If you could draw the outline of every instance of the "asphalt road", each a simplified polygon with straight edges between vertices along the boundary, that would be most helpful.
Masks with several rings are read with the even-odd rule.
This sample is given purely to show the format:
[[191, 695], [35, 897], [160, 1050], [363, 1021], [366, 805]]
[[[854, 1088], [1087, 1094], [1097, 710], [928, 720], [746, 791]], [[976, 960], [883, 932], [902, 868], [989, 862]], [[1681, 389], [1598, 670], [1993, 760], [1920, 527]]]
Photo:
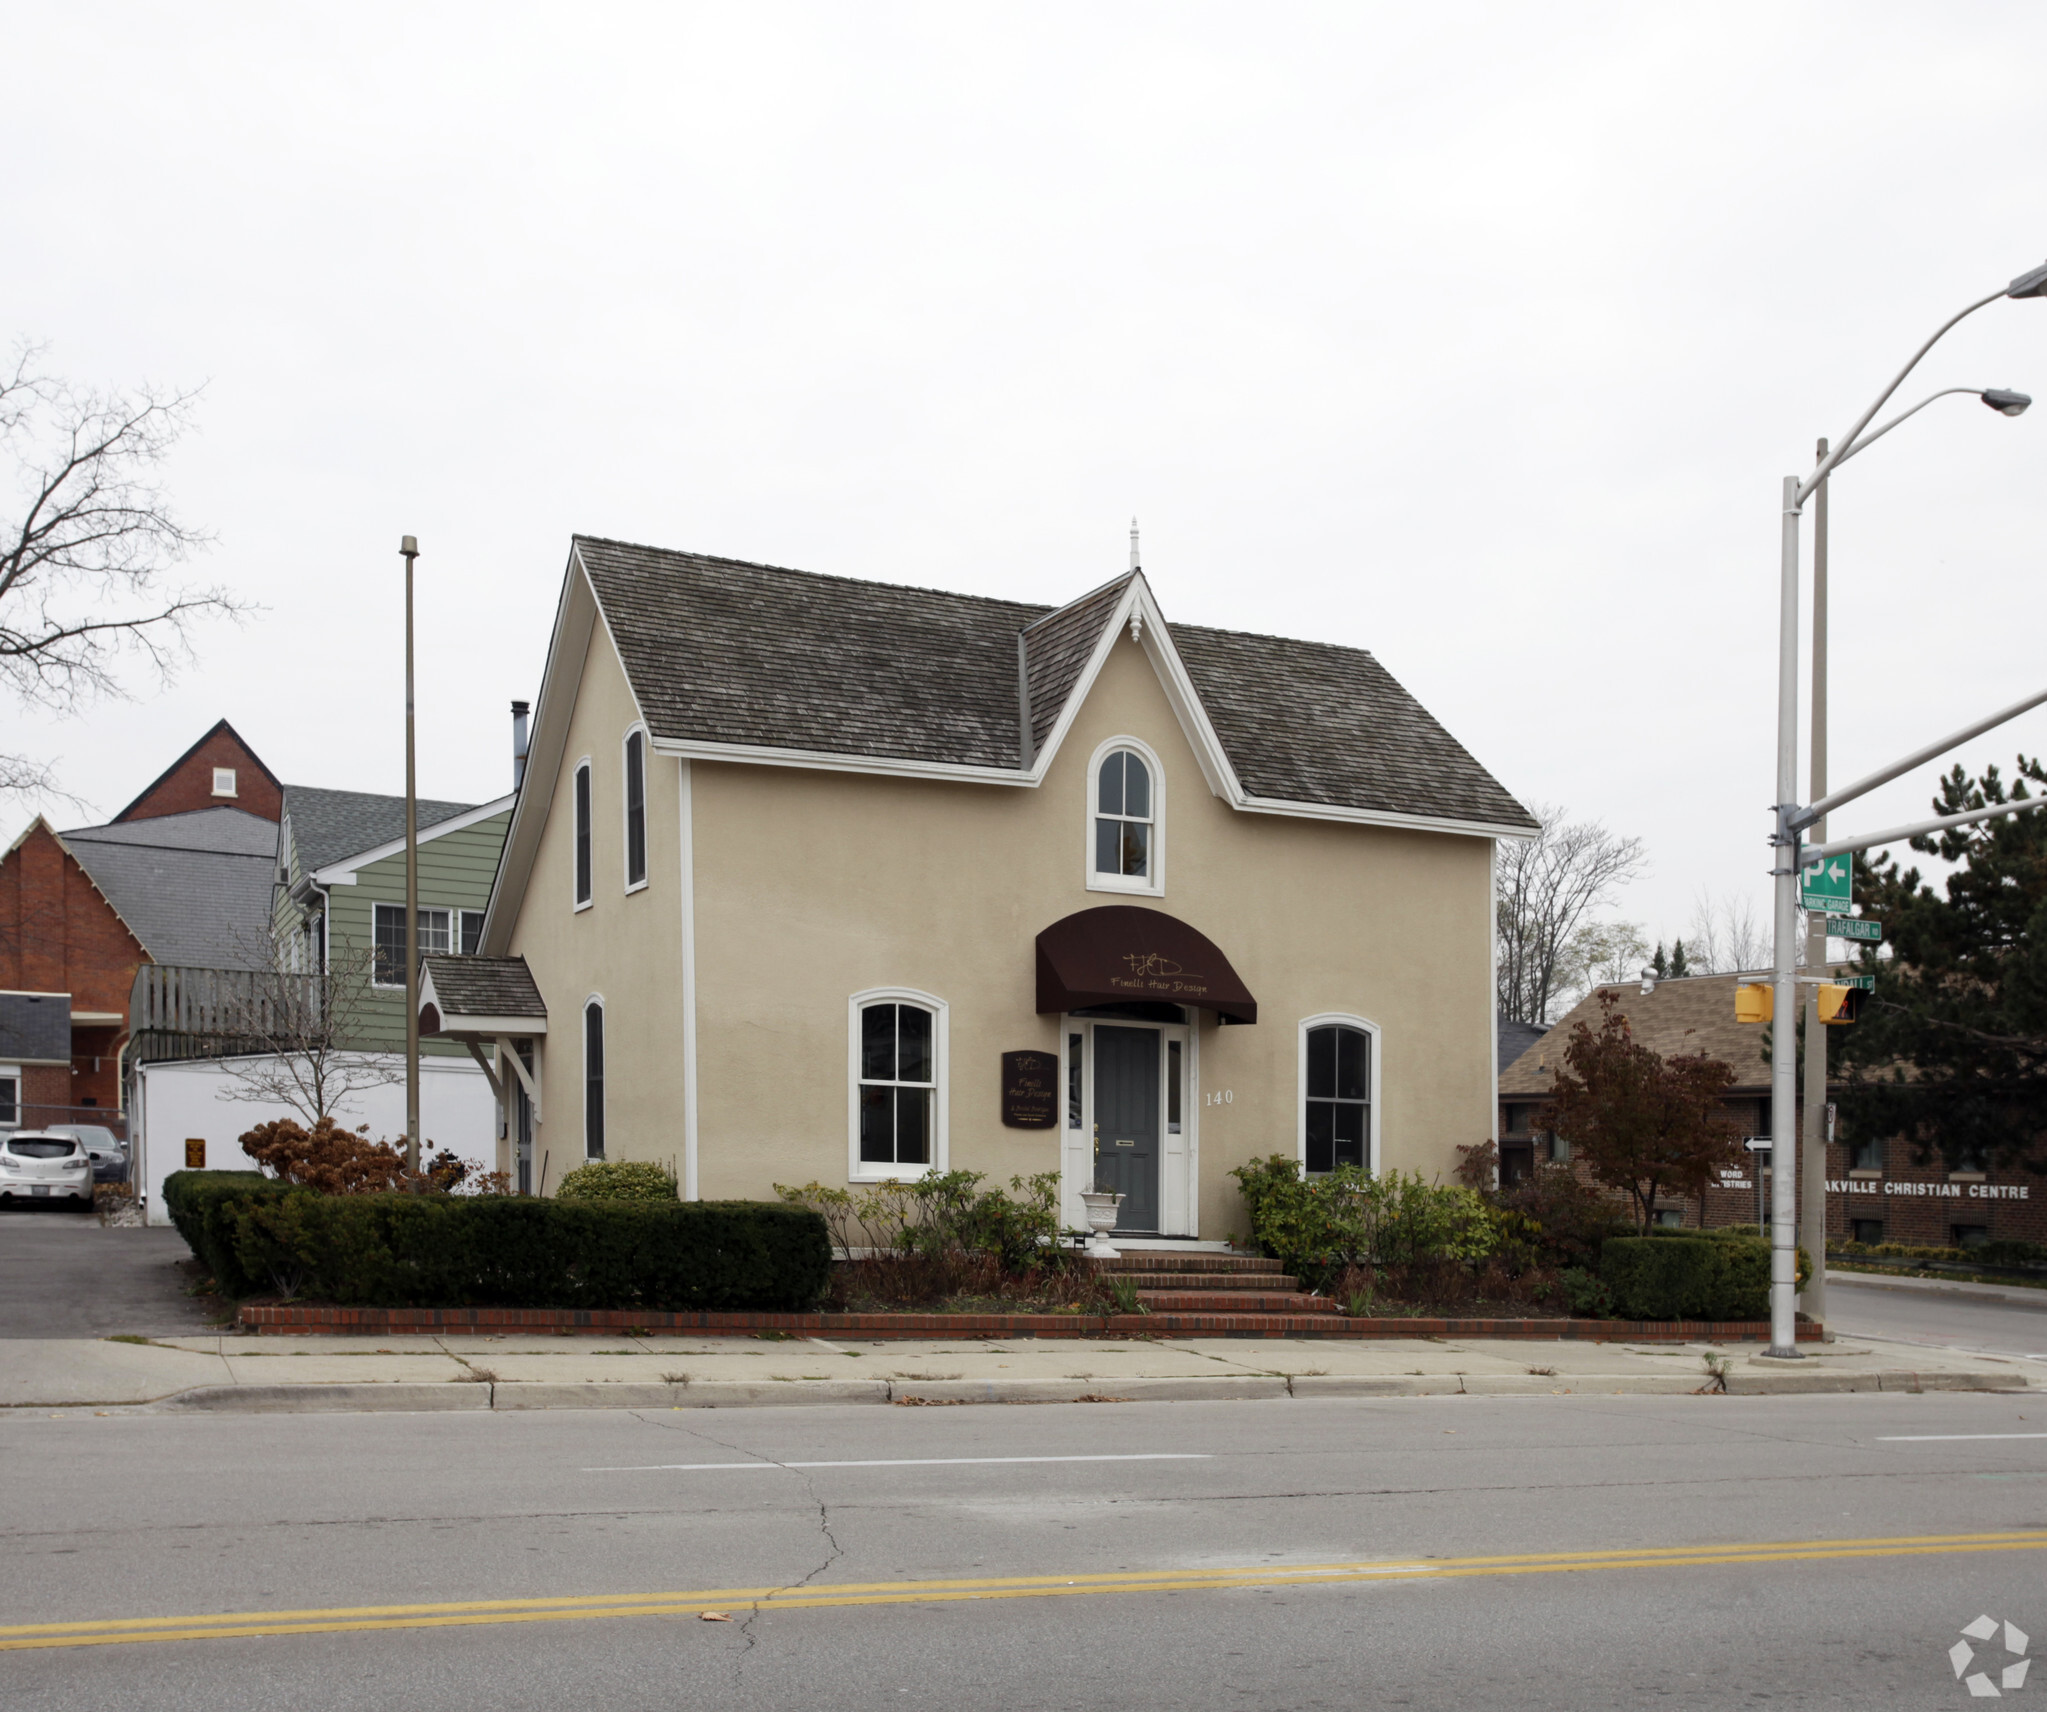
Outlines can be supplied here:
[[[1967, 1704], [1947, 1657], [1963, 1626], [1987, 1613], [2047, 1642], [2047, 1400], [1984, 1394], [1779, 1398], [1561, 1398], [361, 1416], [13, 1416], [0, 1420], [0, 1535], [0, 1699], [11, 1711], [564, 1708], [1182, 1708], [1748, 1706], [1916, 1708]], [[291, 1612], [250, 1636], [221, 1614]], [[2006, 1663], [2002, 1630], [1972, 1645], [1995, 1673]]]
[[106, 1228], [91, 1216], [64, 1208], [32, 1205], [0, 1211], [0, 1339], [98, 1337], [116, 1334], [173, 1335], [207, 1331], [212, 1306], [185, 1296], [186, 1279], [177, 1264], [190, 1258], [190, 1250], [174, 1230], [154, 1227]]
[[1850, 1275], [1834, 1273], [1828, 1277], [1828, 1319], [1837, 1336], [1886, 1338], [1909, 1343], [2023, 1357], [2047, 1363], [2047, 1291], [2009, 1291], [2017, 1300], [1999, 1300], [1933, 1290], [1914, 1290], [1864, 1283]]

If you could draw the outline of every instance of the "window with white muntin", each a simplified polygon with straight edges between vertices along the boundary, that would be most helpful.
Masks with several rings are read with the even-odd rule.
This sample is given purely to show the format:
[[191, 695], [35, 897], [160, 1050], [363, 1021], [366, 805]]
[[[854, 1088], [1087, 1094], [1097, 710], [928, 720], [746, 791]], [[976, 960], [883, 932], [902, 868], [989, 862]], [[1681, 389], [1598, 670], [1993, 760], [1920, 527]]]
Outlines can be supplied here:
[[[480, 941], [484, 911], [421, 906], [418, 912], [418, 947], [420, 955], [474, 954]], [[405, 984], [405, 940], [403, 904], [378, 903], [373, 906], [374, 986], [402, 988]], [[317, 958], [321, 917], [312, 917], [308, 925], [309, 954]]]
[[855, 995], [850, 1003], [850, 1177], [855, 1179], [917, 1178], [929, 1170], [945, 1170], [947, 1127], [946, 1101], [947, 1007], [944, 1001], [911, 989], [879, 989]]
[[1324, 1014], [1303, 1020], [1300, 1030], [1299, 1157], [1306, 1175], [1323, 1175], [1345, 1165], [1369, 1171], [1377, 1170], [1378, 1027], [1362, 1018], [1343, 1014]]
[[1087, 889], [1161, 895], [1163, 891], [1164, 776], [1157, 755], [1135, 738], [1119, 737], [1107, 741], [1094, 754], [1089, 769], [1086, 832]]

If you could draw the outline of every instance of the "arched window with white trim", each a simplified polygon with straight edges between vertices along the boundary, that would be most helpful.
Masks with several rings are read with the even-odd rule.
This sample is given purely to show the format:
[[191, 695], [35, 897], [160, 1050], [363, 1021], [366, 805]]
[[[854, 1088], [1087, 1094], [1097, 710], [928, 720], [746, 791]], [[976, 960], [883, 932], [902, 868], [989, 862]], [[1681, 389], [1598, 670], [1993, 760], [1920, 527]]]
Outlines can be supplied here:
[[1155, 753], [1133, 737], [1118, 737], [1103, 744], [1091, 759], [1086, 830], [1088, 889], [1162, 894], [1163, 890], [1163, 770]]
[[947, 1008], [943, 1000], [909, 989], [879, 989], [853, 996], [850, 1007], [850, 1175], [855, 1179], [915, 1178], [932, 1169], [945, 1170], [946, 1113]]
[[1379, 1052], [1378, 1027], [1360, 1017], [1327, 1013], [1303, 1020], [1300, 1031], [1299, 1072], [1299, 1155], [1304, 1172], [1309, 1176], [1325, 1175], [1343, 1166], [1376, 1171]]
[[579, 910], [591, 905], [594, 895], [594, 879], [592, 837], [592, 769], [587, 756], [575, 767], [572, 794], [572, 826], [574, 905]]
[[626, 736], [623, 747], [624, 788], [622, 805], [624, 820], [625, 889], [629, 892], [644, 888], [648, 882], [646, 794], [646, 731], [637, 725]]
[[583, 1029], [584, 1132], [586, 1158], [599, 1161], [605, 1157], [605, 1107], [604, 1084], [605, 1040], [605, 1008], [602, 998], [592, 997], [584, 1006]]

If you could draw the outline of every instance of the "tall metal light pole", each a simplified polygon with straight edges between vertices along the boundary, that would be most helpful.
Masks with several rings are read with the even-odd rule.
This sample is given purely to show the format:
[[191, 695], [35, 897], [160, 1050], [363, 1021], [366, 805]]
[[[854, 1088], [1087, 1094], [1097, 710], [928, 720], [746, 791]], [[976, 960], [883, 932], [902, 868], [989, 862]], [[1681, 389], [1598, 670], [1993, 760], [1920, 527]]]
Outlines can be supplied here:
[[417, 813], [414, 663], [414, 567], [418, 549], [415, 536], [404, 535], [400, 550], [405, 562], [405, 857], [406, 1155], [408, 1172], [417, 1188], [421, 1164]]
[[[1798, 1139], [1796, 1031], [1798, 875], [1805, 862], [2047, 804], [2047, 798], [1916, 824], [1867, 837], [1803, 847], [1803, 833], [1822, 820], [1827, 812], [2046, 699], [2047, 691], [1915, 753], [1855, 784], [1801, 807], [1796, 800], [1798, 682], [1799, 528], [1803, 507], [1837, 464], [1869, 443], [1862, 438], [1875, 416], [1936, 342], [1965, 317], [2001, 298], [2039, 298], [2047, 294], [2047, 265], [2042, 265], [1953, 315], [1928, 339], [1807, 477], [1784, 478], [1780, 519], [1780, 649], [1774, 852], [1772, 1053], [1771, 1340], [1767, 1356], [1796, 1360], [1796, 1194]], [[1915, 407], [1869, 436], [1872, 441], [1924, 406]]]
[[[1828, 1044], [1825, 1026], [1820, 1022], [1818, 986], [1810, 985], [1804, 1007], [1804, 1071], [1799, 1240], [1811, 1258], [1813, 1270], [1804, 1293], [1805, 1313], [1817, 1321], [1826, 1321], [1826, 1251], [1827, 1075]], [[1828, 761], [1828, 619], [1829, 521], [1831, 475], [1820, 480], [1813, 491], [1813, 620], [1809, 766], [1811, 797], [1816, 804], [1826, 796]], [[2007, 389], [1944, 388], [1850, 446], [1831, 466], [1835, 469], [1940, 397], [1972, 395], [2008, 418], [2023, 414], [2032, 402], [2030, 396]], [[1827, 959], [1827, 916], [1817, 911], [1808, 913], [1805, 962], [1809, 971], [1822, 971]], [[1825, 842], [1825, 821], [1821, 816], [1810, 828], [1816, 842]], [[1816, 462], [1826, 464], [1830, 445], [1821, 437], [1816, 446]]]

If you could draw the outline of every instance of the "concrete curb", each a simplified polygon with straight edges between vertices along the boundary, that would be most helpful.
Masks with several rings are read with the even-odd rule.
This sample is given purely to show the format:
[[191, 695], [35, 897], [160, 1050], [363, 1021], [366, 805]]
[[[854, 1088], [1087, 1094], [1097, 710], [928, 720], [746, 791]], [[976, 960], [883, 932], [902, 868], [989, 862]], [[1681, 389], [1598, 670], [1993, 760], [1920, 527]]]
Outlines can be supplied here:
[[201, 1387], [173, 1394], [150, 1407], [166, 1412], [309, 1413], [388, 1411], [487, 1411], [492, 1407], [491, 1386], [482, 1383], [393, 1381], [387, 1382], [278, 1385], [234, 1385]]
[[1802, 1374], [1729, 1371], [1725, 1390], [1732, 1395], [1770, 1395], [1872, 1392], [1905, 1393], [1936, 1391], [2005, 1392], [2029, 1390], [2024, 1373], [1990, 1374], [1891, 1370]]
[[1017, 1403], [1046, 1403], [1092, 1401], [1206, 1401], [1276, 1399], [1289, 1395], [1285, 1376], [1245, 1374], [1209, 1376], [1139, 1376], [1078, 1379], [897, 1380], [892, 1385], [894, 1402]]
[[1829, 1269], [1827, 1280], [1829, 1287], [1837, 1285], [1851, 1289], [1867, 1288], [1903, 1294], [1927, 1295], [1996, 1302], [2036, 1311], [2047, 1311], [2047, 1289], [2002, 1286], [1989, 1280], [1979, 1282], [1957, 1279], [1925, 1278]]
[[[1439, 1397], [1690, 1395], [1709, 1391], [1711, 1380], [1702, 1373], [1556, 1375], [1234, 1375], [1053, 1379], [630, 1382], [407, 1382], [195, 1387], [143, 1407], [157, 1413], [481, 1412], [568, 1409], [663, 1409], [853, 1405], [956, 1405]], [[1729, 1395], [1762, 1396], [1865, 1393], [2022, 1392], [2030, 1389], [2026, 1374], [1908, 1371], [1761, 1373], [1730, 1370], [1724, 1387]]]

